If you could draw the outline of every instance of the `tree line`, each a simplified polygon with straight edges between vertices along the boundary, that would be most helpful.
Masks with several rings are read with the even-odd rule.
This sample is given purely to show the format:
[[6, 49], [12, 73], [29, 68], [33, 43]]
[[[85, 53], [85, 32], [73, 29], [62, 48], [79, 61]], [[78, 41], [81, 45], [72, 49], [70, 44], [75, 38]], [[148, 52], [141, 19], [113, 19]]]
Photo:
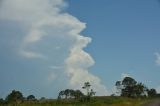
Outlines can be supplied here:
[[117, 89], [117, 93], [121, 94], [120, 95], [120, 96], [133, 98], [140, 97], [156, 97], [157, 95], [157, 93], [155, 89], [153, 88], [149, 89], [146, 85], [140, 82], [138, 82], [134, 79], [130, 77], [126, 77], [121, 81], [117, 81], [115, 84], [115, 85]]
[[[140, 82], [138, 82], [134, 79], [130, 77], [126, 77], [120, 81], [116, 81], [115, 85], [117, 89], [117, 94], [122, 97], [135, 98], [143, 97], [144, 98], [150, 97], [151, 98], [156, 97], [160, 97], [160, 94], [157, 94], [156, 90], [153, 88], [149, 89], [146, 85]], [[64, 100], [71, 101], [71, 100], [74, 101], [87, 102], [91, 101], [94, 96], [95, 96], [96, 92], [92, 89], [91, 90], [91, 86], [90, 82], [85, 82], [83, 86], [82, 85], [82, 89], [86, 90], [85, 94], [79, 90], [67, 89], [60, 91], [58, 94], [57, 100], [64, 101]], [[29, 95], [26, 97], [24, 97], [22, 93], [20, 91], [12, 90], [12, 92], [11, 93], [7, 95], [5, 99], [1, 98], [0, 99], [0, 105], [7, 104], [19, 104], [23, 102], [29, 102], [40, 101], [44, 101], [46, 100], [43, 96], [42, 98], [38, 100], [34, 95]]]
[[92, 90], [94, 89], [90, 89], [91, 85], [89, 82], [85, 82], [83, 87], [82, 88], [86, 90], [86, 95], [79, 90], [76, 90], [68, 89], [60, 91], [58, 96], [58, 100], [75, 100], [84, 101], [82, 102], [90, 101], [92, 96], [94, 96], [96, 92], [94, 91]]

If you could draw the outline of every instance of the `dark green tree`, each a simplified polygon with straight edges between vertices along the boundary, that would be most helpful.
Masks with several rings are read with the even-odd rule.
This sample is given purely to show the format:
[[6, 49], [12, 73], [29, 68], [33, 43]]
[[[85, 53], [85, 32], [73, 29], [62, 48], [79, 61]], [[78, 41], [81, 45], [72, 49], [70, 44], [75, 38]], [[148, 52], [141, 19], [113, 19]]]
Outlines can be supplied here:
[[117, 94], [121, 94], [121, 88], [122, 90], [121, 86], [122, 88], [121, 81], [117, 81], [115, 85], [117, 90], [116, 94], [117, 92]]
[[40, 100], [41, 101], [45, 101], [48, 100], [44, 97], [41, 97]]
[[134, 92], [135, 92], [134, 96], [137, 97], [146, 96], [147, 91], [147, 87], [143, 84], [141, 83], [137, 83], [134, 87]]
[[136, 85], [137, 81], [134, 81], [136, 80], [130, 77], [125, 77], [122, 81], [122, 83], [123, 87], [127, 87], [128, 86], [132, 87], [132, 86]]
[[24, 100], [24, 98], [21, 92], [19, 91], [14, 90], [6, 97], [6, 101], [9, 103], [17, 103], [15, 104], [20, 103]]
[[84, 94], [79, 90], [75, 90], [77, 91], [73, 91], [75, 92], [74, 95], [75, 99], [78, 100], [84, 96]]
[[130, 77], [125, 77], [122, 81], [122, 94], [120, 95], [128, 97], [132, 97], [136, 94], [135, 93], [134, 89], [137, 82], [132, 78]]
[[3, 105], [5, 101], [4, 102], [3, 98], [0, 98], [0, 105]]
[[70, 99], [74, 99], [78, 100], [82, 97], [83, 97], [84, 94], [79, 90], [65, 89], [67, 90], [63, 90], [59, 92], [58, 99], [64, 99], [65, 97], [66, 100]]
[[91, 100], [91, 97], [95, 95], [96, 92], [92, 90], [94, 89], [90, 89], [91, 85], [89, 82], [85, 82], [83, 87], [81, 88], [86, 89], [87, 93], [85, 97], [83, 98], [84, 100], [82, 101], [87, 101], [87, 102]]
[[94, 91], [92, 90], [94, 89], [91, 89], [90, 94], [91, 98], [93, 96], [95, 96], [96, 92]]
[[28, 95], [26, 99], [29, 101], [33, 101], [36, 100], [35, 96], [33, 95], [29, 95], [29, 97]]
[[145, 95], [146, 94], [146, 90], [147, 88], [144, 84], [140, 83], [136, 83], [138, 82], [134, 79], [130, 77], [126, 77], [121, 81], [117, 81], [115, 85], [119, 93], [120, 91], [121, 95], [121, 96], [130, 97], [140, 97]]
[[155, 89], [153, 87], [152, 89], [148, 89], [147, 92], [149, 97], [155, 97], [157, 93]]
[[83, 87], [81, 88], [86, 89], [87, 93], [87, 96], [91, 95], [90, 94], [90, 88], [91, 86], [89, 82], [85, 82]]
[[62, 99], [64, 95], [64, 91], [63, 90], [59, 92], [58, 99]]
[[64, 91], [65, 99], [69, 99], [68, 98], [70, 95], [70, 89], [67, 89]]

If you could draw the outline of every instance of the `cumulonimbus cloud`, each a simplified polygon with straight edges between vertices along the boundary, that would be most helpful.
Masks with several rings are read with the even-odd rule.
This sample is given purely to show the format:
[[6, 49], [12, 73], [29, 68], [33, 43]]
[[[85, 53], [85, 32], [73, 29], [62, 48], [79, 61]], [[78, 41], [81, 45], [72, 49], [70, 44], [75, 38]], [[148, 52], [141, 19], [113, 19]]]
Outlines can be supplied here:
[[[81, 35], [81, 31], [85, 29], [86, 27], [85, 23], [80, 22], [77, 18], [63, 11], [63, 8], [68, 5], [62, 0], [2, 0], [2, 3], [0, 7], [0, 20], [7, 20], [16, 22], [22, 24], [25, 29], [26, 29], [26, 33], [23, 38], [20, 45], [19, 46], [19, 50], [18, 52], [22, 55], [27, 58], [33, 59], [35, 58], [48, 59], [53, 58], [53, 55], [48, 55], [51, 48], [47, 49], [50, 46], [61, 49], [66, 49], [67, 47], [67, 50], [62, 52], [67, 55], [63, 59], [64, 65], [59, 67], [63, 67], [64, 71], [64, 72], [69, 79], [68, 83], [68, 87], [69, 86], [74, 89], [78, 89], [82, 87], [84, 82], [89, 81], [93, 86], [98, 95], [107, 95], [108, 93], [107, 89], [106, 88], [101, 82], [100, 78], [94, 75], [89, 72], [89, 69], [95, 62], [91, 56], [91, 55], [84, 51], [83, 49], [91, 42], [91, 38]], [[55, 45], [50, 45], [43, 47], [45, 45], [50, 44], [47, 42], [52, 42], [56, 41], [56, 39], [61, 39], [63, 43], [59, 42]], [[54, 76], [56, 75], [51, 75], [51, 77], [47, 79], [49, 80], [53, 80], [58, 77]], [[53, 39], [54, 41], [50, 41], [50, 39]]]

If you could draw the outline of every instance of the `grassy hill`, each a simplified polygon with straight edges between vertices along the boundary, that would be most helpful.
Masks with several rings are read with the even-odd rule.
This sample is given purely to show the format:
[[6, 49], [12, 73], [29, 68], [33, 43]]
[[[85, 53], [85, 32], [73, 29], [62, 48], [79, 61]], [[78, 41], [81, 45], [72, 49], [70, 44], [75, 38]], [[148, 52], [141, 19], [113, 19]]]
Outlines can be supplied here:
[[154, 99], [138, 98], [134, 99], [121, 97], [94, 97], [90, 102], [86, 102], [71, 100], [73, 99], [67, 100], [52, 100], [36, 101], [29, 101], [31, 102], [26, 101], [26, 103], [24, 100], [24, 102], [17, 105], [15, 106], [141, 106], [141, 105], [151, 101]]

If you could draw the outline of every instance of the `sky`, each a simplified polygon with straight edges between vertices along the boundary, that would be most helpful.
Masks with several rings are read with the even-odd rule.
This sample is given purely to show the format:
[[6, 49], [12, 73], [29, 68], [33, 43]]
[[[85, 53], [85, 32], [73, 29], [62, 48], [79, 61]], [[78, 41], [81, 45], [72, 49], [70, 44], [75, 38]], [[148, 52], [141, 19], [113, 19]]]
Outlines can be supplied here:
[[91, 0], [44, 0], [1, 0], [0, 3], [0, 86], [0, 97], [5, 97], [13, 89], [22, 91], [25, 96], [32, 94], [39, 98], [41, 97], [56, 98], [59, 91], [67, 88], [74, 89], [81, 89], [84, 82], [89, 81], [96, 92], [96, 95], [109, 95], [116, 92], [114, 86], [116, 81], [121, 80], [126, 76], [130, 76], [139, 82], [143, 83], [150, 88], [155, 88], [160, 93], [160, 29], [160, 0], [154, 0]]

